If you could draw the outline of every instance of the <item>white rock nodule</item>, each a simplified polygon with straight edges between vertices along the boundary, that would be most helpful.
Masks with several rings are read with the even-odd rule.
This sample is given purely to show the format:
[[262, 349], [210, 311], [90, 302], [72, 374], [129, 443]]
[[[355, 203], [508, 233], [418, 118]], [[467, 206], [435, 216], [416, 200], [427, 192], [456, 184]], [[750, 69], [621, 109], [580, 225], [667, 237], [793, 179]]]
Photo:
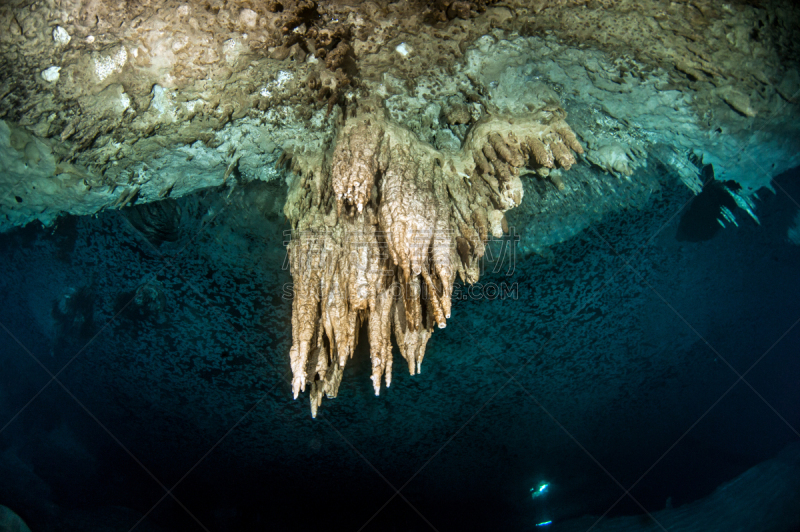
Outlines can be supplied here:
[[50, 82], [56, 82], [59, 78], [60, 74], [59, 72], [62, 67], [52, 66], [41, 72], [41, 76], [45, 81]]
[[56, 26], [52, 34], [54, 42], [58, 45], [64, 46], [70, 42], [71, 37], [67, 31], [61, 26]]

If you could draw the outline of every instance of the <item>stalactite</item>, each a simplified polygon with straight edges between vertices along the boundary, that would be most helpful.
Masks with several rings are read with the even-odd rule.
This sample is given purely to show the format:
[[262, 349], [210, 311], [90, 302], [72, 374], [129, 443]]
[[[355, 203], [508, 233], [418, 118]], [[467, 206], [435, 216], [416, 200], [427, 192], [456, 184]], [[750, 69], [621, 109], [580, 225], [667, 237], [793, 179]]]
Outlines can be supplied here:
[[314, 162], [293, 161], [295, 174], [284, 210], [294, 232], [288, 249], [294, 286], [291, 361], [294, 398], [310, 384], [311, 412], [315, 417], [323, 396], [336, 397], [344, 368], [355, 349], [361, 324], [367, 323], [374, 390], [377, 396], [383, 384], [391, 385], [392, 355], [392, 333], [412, 375], [420, 372], [427, 342], [436, 326], [444, 328], [451, 314], [451, 296], [456, 275], [469, 284], [478, 281], [481, 261], [489, 235], [500, 238], [507, 229], [504, 212], [521, 204], [523, 193], [519, 172], [522, 167], [569, 169], [576, 162], [572, 152], [584, 152], [560, 111], [555, 113], [550, 108], [521, 117], [488, 116], [474, 125], [459, 153], [444, 153], [417, 139], [412, 133], [373, 111], [347, 119], [338, 132], [333, 153]]

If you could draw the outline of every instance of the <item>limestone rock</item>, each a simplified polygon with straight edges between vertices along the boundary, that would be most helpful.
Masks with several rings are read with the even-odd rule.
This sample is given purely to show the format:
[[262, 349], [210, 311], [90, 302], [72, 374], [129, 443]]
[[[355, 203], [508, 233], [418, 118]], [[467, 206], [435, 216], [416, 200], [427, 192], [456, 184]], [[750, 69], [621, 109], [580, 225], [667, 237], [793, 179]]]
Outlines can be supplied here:
[[571, 150], [584, 152], [560, 111], [555, 121], [551, 107], [518, 118], [488, 117], [471, 130], [461, 150], [441, 152], [420, 141], [412, 132], [385, 119], [378, 113], [367, 112], [347, 120], [338, 133], [330, 162], [295, 162], [296, 172], [284, 211], [294, 232], [288, 250], [294, 284], [291, 358], [293, 397], [311, 385], [311, 411], [315, 417], [323, 396], [336, 397], [346, 363], [354, 353], [360, 324], [368, 322], [373, 387], [377, 396], [383, 383], [391, 385], [393, 334], [412, 375], [420, 372], [427, 342], [436, 326], [444, 328], [451, 314], [451, 296], [456, 275], [473, 284], [480, 275], [479, 263], [490, 235], [498, 239], [508, 230], [503, 212], [521, 204], [523, 191], [518, 169], [528, 164], [568, 169], [576, 162]]

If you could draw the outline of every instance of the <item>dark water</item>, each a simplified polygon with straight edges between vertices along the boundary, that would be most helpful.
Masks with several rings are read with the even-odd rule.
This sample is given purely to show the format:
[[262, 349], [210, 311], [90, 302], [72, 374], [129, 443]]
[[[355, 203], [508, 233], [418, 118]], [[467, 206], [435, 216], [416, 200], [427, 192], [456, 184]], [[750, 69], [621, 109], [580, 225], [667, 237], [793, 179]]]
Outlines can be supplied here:
[[[179, 200], [81, 218], [63, 217], [55, 228], [25, 227], [0, 236], [0, 365], [0, 503], [13, 508], [35, 530], [443, 530], [535, 530], [543, 519], [559, 522], [586, 514], [637, 515], [694, 502], [800, 439], [800, 248], [786, 239], [800, 205], [800, 183], [796, 172], [777, 177], [776, 194], [761, 190], [757, 210], [761, 226], [737, 210], [738, 227], [716, 228], [713, 212], [725, 198], [713, 190], [695, 200], [681, 184], [667, 184], [642, 207], [608, 215], [571, 240], [552, 247], [552, 255], [517, 257], [512, 266], [482, 278], [482, 289], [454, 302], [453, 319], [430, 341], [421, 375], [410, 378], [397, 351], [392, 388], [373, 397], [365, 342], [346, 371], [339, 398], [325, 401], [316, 420], [310, 418], [306, 395], [293, 402], [289, 383], [290, 301], [284, 297], [284, 220], [271, 205], [280, 192], [264, 184], [233, 191], [209, 191]], [[548, 482], [545, 496], [533, 500], [531, 489]]]

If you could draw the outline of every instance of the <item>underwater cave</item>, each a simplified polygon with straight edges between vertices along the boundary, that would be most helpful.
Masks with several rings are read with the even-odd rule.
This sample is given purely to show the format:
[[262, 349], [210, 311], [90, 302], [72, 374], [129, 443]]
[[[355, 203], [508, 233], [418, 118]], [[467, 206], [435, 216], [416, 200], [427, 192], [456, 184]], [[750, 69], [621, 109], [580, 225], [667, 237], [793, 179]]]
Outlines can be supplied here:
[[198, 532], [343, 530], [362, 531], [799, 531], [800, 514], [800, 7], [788, 0], [660, 0], [208, 1], [10, 0], [0, 10], [0, 531]]

